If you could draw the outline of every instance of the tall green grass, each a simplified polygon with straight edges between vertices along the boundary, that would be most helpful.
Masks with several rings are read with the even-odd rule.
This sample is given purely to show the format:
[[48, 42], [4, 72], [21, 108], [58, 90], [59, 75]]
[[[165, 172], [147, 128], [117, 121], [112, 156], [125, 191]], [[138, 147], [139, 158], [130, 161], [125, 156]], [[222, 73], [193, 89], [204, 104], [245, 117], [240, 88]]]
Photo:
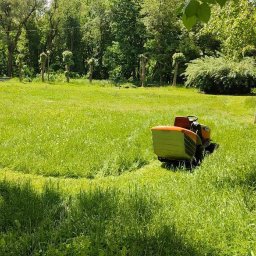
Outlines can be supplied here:
[[162, 205], [159, 197], [155, 197], [145, 189], [134, 188], [125, 193], [114, 189], [89, 191], [81, 193], [72, 200], [61, 200], [61, 196], [49, 187], [39, 194], [32, 190], [29, 185], [15, 187], [3, 181], [0, 185], [2, 197], [0, 225], [1, 234], [0, 255], [123, 255], [202, 255], [218, 251], [201, 242], [194, 245], [186, 238], [185, 233], [181, 235], [175, 227], [166, 216], [159, 216], [158, 210]]
[[[0, 90], [1, 103], [0, 124], [0, 166], [26, 173], [34, 173], [49, 176], [84, 177], [92, 178], [96, 176], [116, 175], [139, 168], [147, 164], [155, 158], [152, 149], [150, 127], [160, 124], [169, 124], [173, 122], [174, 116], [179, 115], [196, 114], [205, 122], [213, 128], [214, 135], [219, 132], [221, 124], [224, 129], [229, 129], [229, 125], [238, 122], [239, 126], [245, 120], [244, 125], [248, 125], [252, 118], [254, 100], [249, 98], [237, 97], [238, 98], [209, 96], [196, 94], [194, 90], [176, 89], [129, 89], [107, 88], [83, 86], [79, 83], [68, 86], [64, 84], [60, 85], [29, 84], [19, 85], [12, 81], [1, 85]], [[221, 142], [223, 136], [217, 139]]]
[[[256, 130], [253, 124], [256, 100], [254, 96], [240, 97], [205, 95], [190, 89], [172, 88], [120, 89], [110, 87], [106, 88], [84, 85], [80, 82], [69, 85], [61, 84], [44, 85], [39, 83], [22, 85], [11, 81], [0, 85], [1, 108], [0, 117], [0, 202], [0, 255], [240, 255], [251, 256], [256, 253]], [[167, 170], [156, 160], [152, 148], [150, 128], [155, 125], [172, 123], [174, 115], [194, 114], [199, 116], [201, 121], [211, 127], [213, 139], [220, 144], [220, 148], [204, 160], [203, 164], [192, 173], [181, 170]]]

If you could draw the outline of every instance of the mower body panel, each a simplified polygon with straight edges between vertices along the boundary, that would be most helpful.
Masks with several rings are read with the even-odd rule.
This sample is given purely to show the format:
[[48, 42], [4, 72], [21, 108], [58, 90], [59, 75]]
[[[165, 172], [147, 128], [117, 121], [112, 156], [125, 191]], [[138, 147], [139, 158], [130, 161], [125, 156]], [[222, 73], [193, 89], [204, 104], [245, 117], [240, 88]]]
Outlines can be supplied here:
[[192, 160], [195, 155], [197, 146], [202, 144], [201, 140], [196, 133], [184, 128], [172, 126], [160, 126], [152, 128], [153, 143], [154, 151], [158, 158], [162, 160]]

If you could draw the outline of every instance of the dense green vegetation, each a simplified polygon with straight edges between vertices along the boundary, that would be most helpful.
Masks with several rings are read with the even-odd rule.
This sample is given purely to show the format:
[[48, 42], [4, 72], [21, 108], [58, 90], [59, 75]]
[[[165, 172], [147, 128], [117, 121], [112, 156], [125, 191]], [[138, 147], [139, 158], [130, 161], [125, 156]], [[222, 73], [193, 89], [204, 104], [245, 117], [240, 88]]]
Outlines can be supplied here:
[[[220, 53], [231, 59], [236, 58], [237, 60], [247, 56], [255, 59], [256, 45], [256, 13], [254, 1], [244, 0], [240, 1], [212, 0], [188, 0], [184, 6], [184, 0], [170, 0], [166, 1], [150, 0], [106, 0], [102, 1], [58, 0], [47, 1], [43, 0], [32, 1], [4, 0], [0, 6], [0, 75], [17, 76], [22, 80], [30, 81], [41, 73], [41, 78], [45, 81], [44, 72], [48, 73], [47, 79], [54, 80], [56, 73], [65, 73], [68, 82], [70, 78], [87, 76], [91, 79], [110, 79], [115, 82], [121, 82], [128, 81], [143, 85], [160, 84], [183, 83], [185, 78], [181, 75], [186, 68], [185, 64], [195, 59], [207, 56], [218, 57]], [[172, 56], [178, 53], [182, 54], [184, 60], [178, 65], [172, 65]], [[68, 51], [72, 56], [68, 65], [63, 57]], [[145, 61], [141, 63], [141, 56], [145, 56]], [[189, 32], [184, 25], [188, 27], [193, 27]], [[42, 55], [45, 60], [42, 66]]]
[[[21, 84], [14, 80], [0, 84], [1, 109], [0, 122], [0, 157], [1, 161], [0, 180], [0, 255], [252, 255], [256, 253], [255, 226], [256, 215], [255, 172], [255, 126], [253, 122], [256, 100], [254, 96], [216, 96], [200, 94], [194, 89], [174, 88], [152, 88], [120, 89], [109, 84], [98, 83], [93, 86], [81, 80], [71, 81], [69, 86], [63, 83], [49, 84], [37, 83]], [[182, 170], [168, 170], [157, 161], [153, 153], [150, 128], [155, 125], [172, 123], [175, 115], [185, 115], [189, 113], [198, 115], [201, 121], [213, 129], [213, 139], [220, 144], [219, 150], [206, 158], [202, 165], [192, 173]]]
[[209, 57], [199, 59], [195, 60], [190, 63], [184, 74], [186, 77], [186, 86], [196, 87], [203, 91], [207, 93], [218, 94], [250, 94], [251, 90], [255, 85], [256, 77], [256, 72], [255, 65], [253, 60], [249, 58], [245, 58], [239, 62], [240, 61], [236, 61], [221, 57], [217, 58]]

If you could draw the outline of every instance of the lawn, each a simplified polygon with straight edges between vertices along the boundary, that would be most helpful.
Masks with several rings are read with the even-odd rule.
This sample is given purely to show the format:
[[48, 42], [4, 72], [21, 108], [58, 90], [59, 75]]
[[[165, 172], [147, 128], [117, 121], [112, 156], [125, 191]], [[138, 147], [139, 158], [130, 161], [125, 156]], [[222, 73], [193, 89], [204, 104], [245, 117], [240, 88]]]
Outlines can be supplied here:
[[[256, 106], [255, 96], [220, 96], [200, 94], [194, 89], [164, 87], [160, 88], [133, 88], [127, 89], [108, 86], [104, 87], [97, 83], [90, 85], [81, 81], [75, 81], [70, 84], [46, 84], [36, 83], [22, 84], [12, 81], [0, 83], [0, 204], [0, 255], [255, 255], [256, 248], [256, 127], [253, 123]], [[220, 148], [212, 155], [207, 157], [201, 166], [191, 173], [183, 170], [166, 170], [157, 160], [153, 153], [150, 127], [161, 124], [172, 124], [176, 115], [193, 115], [198, 115], [200, 121], [212, 127], [213, 140], [220, 144]]]

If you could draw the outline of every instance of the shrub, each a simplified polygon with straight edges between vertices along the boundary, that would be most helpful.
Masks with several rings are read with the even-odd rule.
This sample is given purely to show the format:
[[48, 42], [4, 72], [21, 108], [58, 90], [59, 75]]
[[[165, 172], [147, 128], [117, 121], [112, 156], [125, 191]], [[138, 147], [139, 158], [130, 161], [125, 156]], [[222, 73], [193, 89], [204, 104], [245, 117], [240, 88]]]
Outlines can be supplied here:
[[256, 85], [256, 70], [254, 60], [251, 58], [245, 58], [239, 62], [221, 57], [217, 58], [211, 57], [205, 57], [203, 58], [197, 59], [190, 62], [184, 74], [186, 78], [186, 82], [185, 85], [191, 87], [195, 87], [207, 93], [220, 94], [246, 94], [250, 93], [252, 88]]

